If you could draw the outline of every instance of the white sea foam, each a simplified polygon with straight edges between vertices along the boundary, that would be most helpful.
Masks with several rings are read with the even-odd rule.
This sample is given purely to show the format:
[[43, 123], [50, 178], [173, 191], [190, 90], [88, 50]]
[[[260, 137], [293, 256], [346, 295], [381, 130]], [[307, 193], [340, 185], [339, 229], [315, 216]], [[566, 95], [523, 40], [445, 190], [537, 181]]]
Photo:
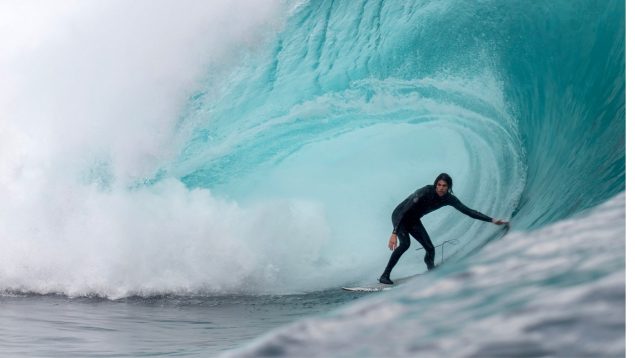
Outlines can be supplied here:
[[[0, 118], [0, 290], [30, 291], [43, 293], [58, 292], [72, 295], [97, 294], [115, 297], [132, 294], [236, 290], [249, 291], [287, 282], [281, 272], [294, 272], [280, 256], [280, 237], [298, 237], [288, 245], [297, 245], [294, 255], [311, 255], [325, 235], [320, 209], [301, 202], [279, 202], [241, 207], [230, 201], [215, 199], [208, 190], [187, 190], [182, 184], [169, 180], [152, 188], [130, 189], [156, 171], [161, 163], [172, 157], [181, 145], [172, 133], [182, 107], [210, 66], [231, 65], [246, 49], [255, 48], [283, 22], [285, 5], [272, 1], [172, 2], [168, 1], [47, 3], [39, 2], [5, 2], [1, 5], [0, 60]], [[274, 226], [271, 212], [283, 215], [287, 220]]]

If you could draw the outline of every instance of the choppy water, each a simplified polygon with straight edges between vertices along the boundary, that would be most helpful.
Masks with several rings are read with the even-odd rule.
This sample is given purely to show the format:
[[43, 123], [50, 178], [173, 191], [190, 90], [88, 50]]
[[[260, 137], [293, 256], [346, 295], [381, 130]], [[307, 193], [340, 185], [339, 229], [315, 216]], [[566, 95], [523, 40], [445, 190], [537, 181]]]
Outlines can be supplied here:
[[[532, 355], [624, 355], [625, 5], [619, 1], [282, 1], [246, 1], [178, 4], [169, 1], [1, 5], [0, 78], [0, 261], [2, 353], [51, 356], [176, 354], [207, 355], [238, 347], [228, 355], [429, 355], [433, 356]], [[337, 290], [344, 284], [374, 281], [389, 257], [386, 245], [392, 208], [415, 189], [431, 182], [440, 171], [453, 175], [456, 195], [469, 206], [495, 217], [511, 219], [512, 229], [504, 238], [496, 226], [472, 220], [446, 207], [422, 219], [435, 244], [458, 238], [458, 244], [447, 247], [442, 268], [394, 291], [370, 296], [348, 295]], [[422, 251], [408, 250], [393, 276], [422, 272]], [[315, 316], [264, 336], [244, 347], [251, 339], [289, 322]]]
[[559, 222], [530, 233], [515, 232], [489, 244], [476, 255], [453, 265], [446, 265], [406, 285], [320, 317], [304, 320], [269, 334], [242, 350], [226, 355], [240, 357], [263, 356], [382, 356], [471, 357], [543, 356], [572, 357], [595, 356], [602, 357], [625, 356], [625, 295], [624, 196], [620, 195], [597, 208], [592, 213]]
[[184, 356], [215, 356], [229, 349], [237, 348], [267, 331], [306, 316], [328, 311], [361, 297], [358, 295], [343, 295], [339, 289], [302, 295], [272, 296], [203, 296], [195, 297], [181, 296], [137, 297], [115, 300], [84, 297], [70, 298], [64, 296], [16, 295], [4, 295], [0, 297], [0, 355], [9, 357], [26, 356], [51, 357], [115, 357], [169, 355]]

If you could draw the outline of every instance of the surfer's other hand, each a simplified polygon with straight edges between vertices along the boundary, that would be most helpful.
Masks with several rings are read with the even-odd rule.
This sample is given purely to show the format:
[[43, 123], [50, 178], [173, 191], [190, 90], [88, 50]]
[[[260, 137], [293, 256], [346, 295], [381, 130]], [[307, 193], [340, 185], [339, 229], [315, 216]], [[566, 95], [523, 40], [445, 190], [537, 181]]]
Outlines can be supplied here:
[[388, 248], [392, 251], [397, 247], [397, 236], [396, 234], [392, 234], [390, 237], [388, 244]]

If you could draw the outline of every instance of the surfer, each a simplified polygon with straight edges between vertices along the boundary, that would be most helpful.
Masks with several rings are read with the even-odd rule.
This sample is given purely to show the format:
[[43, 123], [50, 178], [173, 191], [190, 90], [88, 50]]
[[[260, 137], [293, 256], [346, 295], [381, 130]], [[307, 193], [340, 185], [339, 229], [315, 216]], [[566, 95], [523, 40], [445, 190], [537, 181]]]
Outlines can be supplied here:
[[[390, 278], [390, 273], [402, 255], [410, 246], [409, 234], [413, 236], [423, 247], [427, 251], [424, 260], [429, 271], [434, 268], [435, 249], [428, 234], [420, 221], [421, 217], [446, 205], [452, 206], [462, 213], [476, 219], [500, 225], [508, 224], [507, 221], [495, 219], [467, 207], [458, 200], [452, 193], [452, 179], [447, 173], [441, 173], [435, 180], [433, 185], [427, 185], [417, 190], [397, 206], [392, 213], [393, 232], [389, 239], [388, 246], [392, 253], [384, 272], [378, 280], [384, 284], [393, 284]], [[399, 245], [396, 244], [399, 238]]]

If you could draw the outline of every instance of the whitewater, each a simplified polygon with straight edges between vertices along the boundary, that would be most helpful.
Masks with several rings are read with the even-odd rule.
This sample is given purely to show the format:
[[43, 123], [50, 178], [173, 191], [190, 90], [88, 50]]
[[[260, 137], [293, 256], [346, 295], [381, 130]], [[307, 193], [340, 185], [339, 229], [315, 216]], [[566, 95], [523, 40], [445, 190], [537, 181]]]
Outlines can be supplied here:
[[[39, 356], [133, 356], [155, 354], [249, 356], [623, 356], [625, 352], [625, 3], [618, 1], [483, 2], [463, 1], [239, 1], [177, 3], [169, 1], [71, 1], [61, 4], [10, 1], [0, 5], [0, 281], [0, 354]], [[468, 206], [493, 217], [511, 220], [511, 231], [471, 219], [447, 206], [421, 219], [435, 245], [456, 239], [436, 255], [439, 268], [392, 290], [373, 294], [342, 292], [341, 286], [375, 282], [389, 258], [390, 213], [400, 201], [443, 171], [454, 177], [454, 194]], [[393, 278], [424, 272], [423, 254], [414, 243], [393, 271]]]

